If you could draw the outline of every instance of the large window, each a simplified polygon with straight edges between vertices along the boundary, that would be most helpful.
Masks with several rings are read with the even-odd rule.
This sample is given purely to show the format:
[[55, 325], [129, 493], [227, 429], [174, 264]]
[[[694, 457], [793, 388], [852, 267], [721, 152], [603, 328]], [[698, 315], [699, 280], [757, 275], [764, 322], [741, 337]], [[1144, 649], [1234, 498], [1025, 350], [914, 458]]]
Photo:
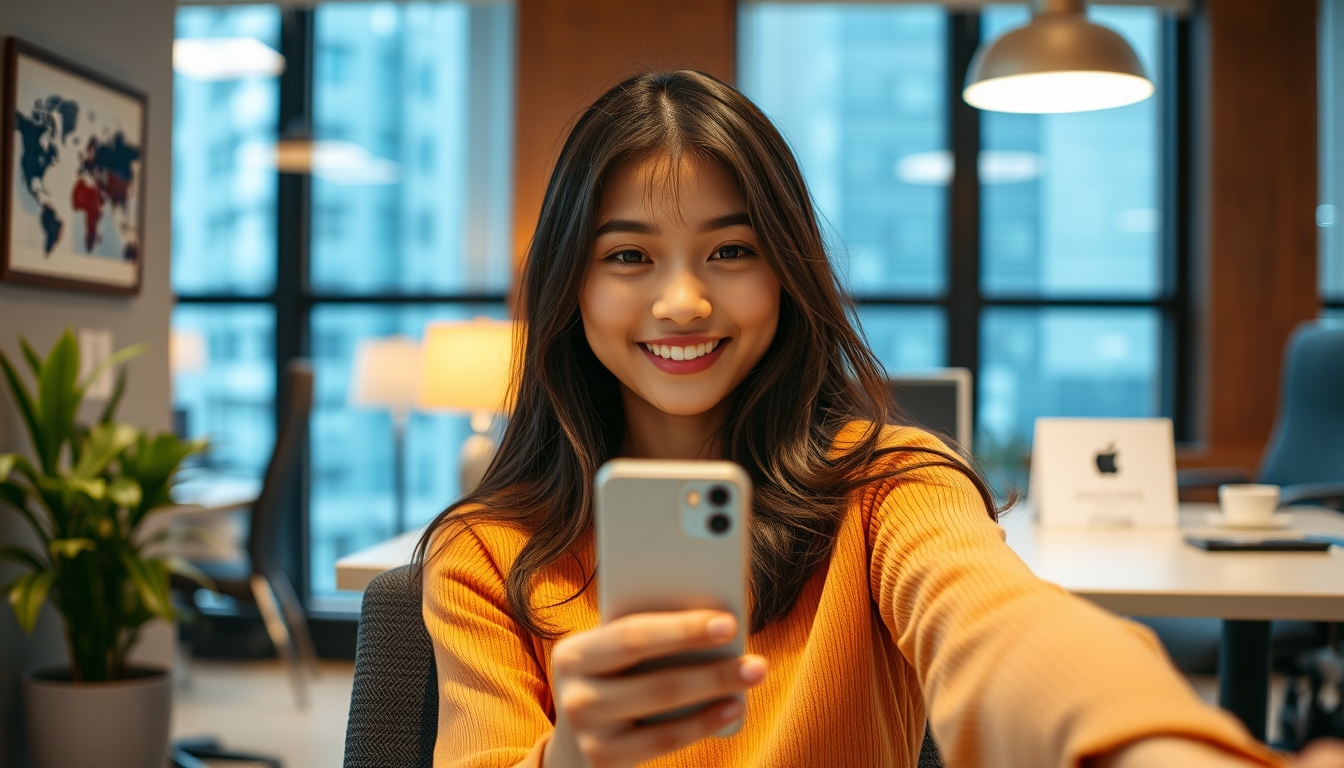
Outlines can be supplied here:
[[[389, 412], [357, 408], [349, 401], [354, 352], [362, 340], [398, 335], [419, 337], [427, 321], [505, 315], [504, 298], [510, 281], [511, 173], [514, 31], [511, 3], [444, 2], [319, 4], [308, 8], [265, 6], [186, 6], [177, 13], [178, 38], [194, 38], [220, 56], [250, 49], [252, 57], [213, 73], [181, 64], [176, 77], [173, 287], [180, 301], [173, 318], [175, 345], [187, 351], [175, 366], [175, 407], [187, 432], [213, 438], [212, 463], [235, 475], [259, 479], [274, 437], [277, 374], [292, 357], [311, 358], [317, 383], [308, 462], [307, 525], [297, 524], [296, 578], [314, 608], [341, 606], [334, 584], [335, 559], [398, 533], [394, 526], [393, 425]], [[406, 433], [407, 524], [418, 527], [458, 495], [455, 456], [470, 428], [465, 417], [413, 413]], [[306, 147], [301, 167], [286, 165], [295, 147]], [[266, 54], [283, 57], [283, 67], [265, 68]]]
[[[1174, 346], [1182, 335], [1176, 243], [1164, 184], [1176, 163], [1170, 117], [1163, 108], [1173, 78], [1167, 60], [1176, 21], [1157, 8], [1090, 6], [1091, 18], [1118, 31], [1133, 45], [1159, 90], [1155, 97], [1128, 107], [1087, 113], [1043, 116], [977, 112], [958, 100], [971, 49], [1028, 19], [1027, 6], [989, 6], [979, 13], [952, 13], [937, 5], [802, 3], [746, 3], [740, 16], [740, 75], [742, 88], [773, 118], [797, 153], [869, 339], [888, 371], [964, 365], [977, 373], [977, 451], [1012, 468], [1027, 449], [1037, 415], [1120, 416], [1176, 415]], [[977, 173], [960, 199], [955, 191], [958, 164]]]
[[1320, 102], [1320, 130], [1319, 153], [1320, 203], [1316, 216], [1320, 238], [1319, 284], [1326, 315], [1344, 319], [1344, 199], [1344, 154], [1339, 145], [1344, 136], [1344, 96], [1339, 89], [1344, 87], [1344, 7], [1339, 0], [1325, 0], [1321, 3], [1319, 88]]

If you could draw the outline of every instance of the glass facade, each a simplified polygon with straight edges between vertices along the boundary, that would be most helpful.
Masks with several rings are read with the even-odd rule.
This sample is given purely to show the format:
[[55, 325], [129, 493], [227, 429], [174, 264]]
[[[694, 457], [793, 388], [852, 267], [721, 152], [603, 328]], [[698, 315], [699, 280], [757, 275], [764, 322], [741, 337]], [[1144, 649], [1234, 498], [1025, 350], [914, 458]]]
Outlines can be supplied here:
[[[977, 453], [1017, 482], [1037, 416], [1151, 416], [1163, 413], [1165, 319], [1160, 305], [1169, 292], [1161, 188], [1164, 160], [1162, 114], [1164, 11], [1146, 6], [1090, 6], [1090, 17], [1122, 34], [1135, 49], [1160, 92], [1154, 98], [1118, 109], [1055, 116], [979, 112], [980, 245], [978, 255], [980, 314]], [[740, 13], [740, 83], [792, 144], [831, 237], [831, 250], [860, 308], [859, 318], [878, 357], [890, 371], [947, 365], [949, 262], [946, 239], [953, 160], [949, 148], [948, 26], [954, 21], [937, 5], [798, 3], [748, 3]], [[1029, 20], [1026, 5], [990, 5], [979, 13], [982, 39], [991, 39]], [[1110, 301], [1151, 302], [1149, 307], [1086, 306]]]
[[[291, 295], [277, 292], [277, 140], [279, 136], [279, 77], [230, 75], [205, 81], [179, 73], [175, 79], [173, 285], [180, 303], [173, 317], [175, 408], [184, 432], [212, 437], [210, 469], [258, 480], [268, 460], [275, 427], [276, 317], [297, 315], [316, 382], [309, 457], [309, 594], [318, 606], [335, 607], [334, 560], [395, 535], [394, 430], [389, 412], [357, 407], [349, 401], [354, 351], [361, 341], [401, 334], [418, 340], [427, 321], [507, 316], [502, 300], [511, 280], [511, 180], [514, 31], [512, 4], [456, 2], [318, 4], [311, 11], [313, 141], [307, 282]], [[405, 434], [406, 525], [417, 528], [458, 496], [457, 451], [470, 430], [466, 417], [413, 412]], [[278, 52], [282, 14], [296, 11], [260, 6], [184, 6], [177, 15], [178, 38], [250, 38]]]
[[[1163, 293], [1160, 95], [1123, 108], [1042, 116], [982, 111], [979, 171], [981, 186], [981, 288], [987, 296], [1152, 299]], [[1162, 16], [1154, 8], [1089, 6], [1091, 19], [1119, 32], [1137, 52], [1149, 77], [1161, 87]], [[981, 16], [983, 37], [990, 40], [1030, 19], [1026, 6], [989, 6]]]
[[1325, 301], [1335, 304], [1337, 309], [1344, 309], [1344, 223], [1344, 156], [1338, 145], [1344, 137], [1344, 98], [1338, 90], [1344, 86], [1344, 6], [1340, 0], [1324, 0], [1321, 5], [1319, 60], [1319, 120], [1320, 124], [1319, 163], [1320, 202], [1316, 214], [1319, 236], [1319, 276], [1320, 294]]
[[[174, 78], [172, 228], [172, 287], [177, 294], [264, 296], [274, 288], [276, 268], [276, 176], [274, 163], [266, 163], [266, 150], [277, 140], [279, 79], [271, 74], [221, 78], [184, 75], [179, 69]], [[273, 50], [279, 48], [280, 12], [277, 6], [183, 6], [176, 14], [176, 38], [209, 40], [251, 39]]]
[[512, 8], [509, 4], [434, 3], [338, 3], [318, 6], [315, 16], [314, 137], [327, 156], [313, 174], [310, 278], [314, 291], [359, 294], [425, 294], [504, 293], [508, 288], [511, 260]]
[[775, 123], [796, 153], [820, 215], [830, 249], [853, 295], [940, 296], [946, 289], [946, 187], [952, 171], [947, 145], [946, 62], [946, 12], [936, 5], [744, 3], [740, 20], [739, 85]]

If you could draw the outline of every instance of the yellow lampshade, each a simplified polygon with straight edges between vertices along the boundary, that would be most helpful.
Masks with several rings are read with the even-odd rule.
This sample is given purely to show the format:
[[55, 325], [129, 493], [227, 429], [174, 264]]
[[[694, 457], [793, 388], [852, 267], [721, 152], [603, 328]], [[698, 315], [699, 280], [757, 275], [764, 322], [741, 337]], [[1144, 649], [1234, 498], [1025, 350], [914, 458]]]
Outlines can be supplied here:
[[439, 322], [427, 324], [424, 335], [423, 361], [419, 402], [419, 407], [464, 412], [500, 412], [505, 410], [515, 325], [507, 321], [478, 319], [467, 322]]
[[396, 411], [407, 411], [416, 403], [421, 375], [421, 348], [419, 343], [405, 336], [394, 336], [381, 339], [371, 339], [361, 342], [356, 350], [350, 393], [350, 403], [357, 406], [384, 408]]

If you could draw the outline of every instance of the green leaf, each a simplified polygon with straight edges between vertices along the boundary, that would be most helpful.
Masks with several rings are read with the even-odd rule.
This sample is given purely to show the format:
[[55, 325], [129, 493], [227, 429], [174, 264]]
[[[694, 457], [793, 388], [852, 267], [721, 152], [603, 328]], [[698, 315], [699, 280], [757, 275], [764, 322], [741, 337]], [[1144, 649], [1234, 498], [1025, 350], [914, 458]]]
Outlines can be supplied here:
[[107, 498], [118, 506], [126, 508], [133, 508], [138, 506], [142, 499], [142, 488], [136, 480], [126, 477], [120, 477], [113, 481], [107, 488]]
[[69, 437], [82, 396], [82, 391], [77, 385], [79, 362], [79, 349], [73, 333], [68, 327], [51, 349], [46, 359], [39, 381], [37, 406], [44, 432], [43, 451], [39, 458], [46, 474], [55, 474], [61, 448]]
[[36, 405], [31, 395], [4, 353], [0, 351], [0, 371], [4, 376], [12, 397], [28, 430], [28, 434], [34, 450], [39, 457], [45, 455], [44, 433]]
[[87, 479], [96, 477], [101, 474], [110, 462], [116, 458], [140, 437], [140, 432], [136, 428], [123, 424], [110, 423], [96, 425], [90, 432], [79, 452], [79, 460], [71, 472], [72, 477]]
[[47, 566], [36, 554], [25, 548], [13, 545], [0, 547], [0, 562], [13, 562], [26, 565], [36, 571], [44, 570]]
[[35, 350], [25, 337], [21, 335], [18, 338], [22, 354], [31, 372], [35, 378], [40, 377], [41, 370], [43, 365], [40, 354]]
[[29, 495], [23, 488], [13, 482], [0, 481], [0, 500], [9, 505], [23, 517], [29, 524], [31, 528], [44, 543], [48, 540], [49, 534], [46, 528], [32, 512], [28, 505]]
[[17, 455], [10, 453], [5, 454], [0, 454], [0, 481], [8, 478], [16, 463]]
[[111, 422], [123, 396], [125, 391], [127, 380], [127, 369], [124, 367], [118, 371], [113, 393], [111, 397], [106, 404], [97, 422], [103, 424]]
[[82, 493], [92, 499], [101, 500], [105, 497], [107, 490], [107, 482], [101, 478], [90, 478], [64, 477], [59, 480], [62, 491]]
[[28, 573], [13, 582], [9, 589], [8, 600], [18, 622], [26, 633], [31, 633], [55, 577], [55, 572], [50, 570], [42, 570]]
[[96, 542], [87, 538], [67, 538], [52, 540], [48, 545], [48, 550], [52, 557], [73, 558], [85, 551], [94, 552], [97, 548]]
[[152, 614], [160, 618], [171, 619], [174, 615], [169, 594], [169, 584], [168, 571], [164, 563], [157, 559], [142, 560], [133, 552], [124, 548], [120, 553], [120, 559], [130, 577], [143, 607]]

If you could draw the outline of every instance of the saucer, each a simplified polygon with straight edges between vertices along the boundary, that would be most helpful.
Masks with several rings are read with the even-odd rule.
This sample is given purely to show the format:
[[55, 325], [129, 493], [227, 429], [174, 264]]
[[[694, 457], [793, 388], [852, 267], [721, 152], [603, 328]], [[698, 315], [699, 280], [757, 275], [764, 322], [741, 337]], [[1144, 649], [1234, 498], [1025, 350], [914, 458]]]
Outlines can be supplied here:
[[1279, 529], [1288, 527], [1291, 523], [1292, 515], [1288, 513], [1282, 513], [1276, 514], [1268, 520], [1248, 523], [1240, 522], [1235, 523], [1227, 520], [1222, 512], [1210, 512], [1205, 515], [1205, 522], [1216, 527], [1256, 530]]

